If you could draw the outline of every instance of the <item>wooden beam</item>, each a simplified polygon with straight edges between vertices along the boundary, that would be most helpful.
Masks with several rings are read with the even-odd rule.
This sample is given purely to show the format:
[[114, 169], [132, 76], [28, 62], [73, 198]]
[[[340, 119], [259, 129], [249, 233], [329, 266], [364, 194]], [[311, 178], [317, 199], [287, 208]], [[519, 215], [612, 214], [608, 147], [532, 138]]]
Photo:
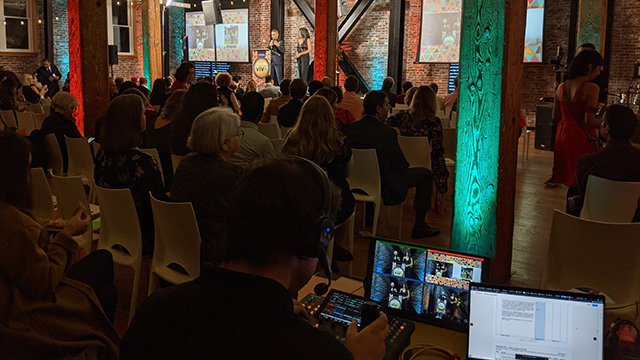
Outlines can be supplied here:
[[406, 0], [399, 0], [390, 2], [389, 42], [388, 43], [388, 67], [387, 74], [395, 79], [396, 93], [400, 94], [403, 74], [404, 32]]
[[514, 216], [515, 185], [517, 162], [517, 138], [523, 66], [522, 62], [526, 13], [526, 2], [518, 0], [465, 0], [463, 8], [461, 50], [460, 58], [461, 64], [455, 198], [451, 248], [492, 257], [491, 282], [506, 282], [510, 277]]
[[314, 79], [319, 80], [327, 76], [335, 83], [336, 58], [337, 44], [337, 0], [316, 0], [315, 5], [315, 17], [314, 72]]
[[607, 0], [581, 0], [580, 3], [578, 29], [578, 45], [585, 43], [591, 43], [595, 45], [597, 50], [602, 54], [604, 52], [605, 46], [607, 10]]
[[[349, 13], [340, 25], [339, 28], [338, 42], [341, 43], [355, 26], [373, 2], [373, 0], [358, 0]], [[404, 27], [404, 24], [401, 26]]]
[[576, 51], [578, 46], [577, 41], [577, 35], [578, 13], [580, 0], [571, 0], [570, 14], [569, 23], [569, 34], [567, 56], [567, 65], [571, 62], [575, 56]]
[[163, 76], [162, 45], [162, 12], [160, 3], [156, 0], [142, 0], [143, 14], [147, 8], [146, 14], [148, 27], [148, 38], [147, 42], [148, 46], [148, 72], [150, 76], [148, 80], [150, 86], [154, 80]]
[[[53, 0], [44, 0], [44, 43], [45, 57], [48, 58], [55, 63], [54, 58], [54, 48], [53, 21]], [[61, 75], [66, 76], [66, 73]]]
[[306, 0], [294, 0], [295, 4], [302, 13], [309, 23], [312, 29], [315, 29], [315, 15], [309, 4]]

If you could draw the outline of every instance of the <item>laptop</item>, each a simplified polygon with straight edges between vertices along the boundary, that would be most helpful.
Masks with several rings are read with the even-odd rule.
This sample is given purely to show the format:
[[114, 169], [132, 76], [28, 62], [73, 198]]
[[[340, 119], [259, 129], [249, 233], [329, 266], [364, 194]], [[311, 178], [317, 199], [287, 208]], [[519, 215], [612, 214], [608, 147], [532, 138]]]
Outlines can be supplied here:
[[488, 280], [489, 270], [489, 258], [458, 252], [374, 237], [370, 239], [369, 260], [364, 283], [365, 297], [381, 303], [385, 312], [393, 316], [464, 332], [468, 330], [468, 292], [470, 281], [481, 282]]
[[470, 300], [468, 346], [468, 359], [581, 360], [603, 360], [604, 324], [604, 296], [522, 288], [486, 284], [470, 283]]

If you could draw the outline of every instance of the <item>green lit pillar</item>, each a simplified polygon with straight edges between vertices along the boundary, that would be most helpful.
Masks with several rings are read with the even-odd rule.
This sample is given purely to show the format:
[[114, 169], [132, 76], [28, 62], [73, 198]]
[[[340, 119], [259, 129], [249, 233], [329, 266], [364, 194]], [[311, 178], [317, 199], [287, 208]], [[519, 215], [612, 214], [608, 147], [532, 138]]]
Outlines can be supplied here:
[[514, 212], [515, 178], [517, 163], [517, 139], [519, 112], [521, 100], [522, 64], [526, 15], [526, 2], [521, 0], [465, 0], [463, 8], [460, 59], [461, 66], [460, 73], [459, 111], [454, 216], [452, 227], [452, 249], [493, 257], [491, 277], [492, 281], [501, 282], [508, 280], [510, 275]]
[[602, 54], [604, 53], [604, 49], [607, 13], [607, 0], [581, 0], [579, 9], [578, 38], [578, 45], [585, 43], [591, 43], [595, 45], [597, 50]]
[[149, 47], [150, 43], [149, 34], [150, 34], [149, 21], [149, 2], [145, 0], [142, 4], [142, 25], [143, 47], [143, 72], [144, 76], [149, 82], [148, 87], [151, 87], [152, 81], [150, 73], [150, 51]]

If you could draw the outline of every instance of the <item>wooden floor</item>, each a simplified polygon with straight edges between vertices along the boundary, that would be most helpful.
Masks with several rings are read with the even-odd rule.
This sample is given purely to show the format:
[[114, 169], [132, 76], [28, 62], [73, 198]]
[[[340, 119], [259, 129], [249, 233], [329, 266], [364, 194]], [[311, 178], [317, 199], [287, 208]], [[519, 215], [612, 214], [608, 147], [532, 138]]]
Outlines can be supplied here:
[[[553, 160], [553, 152], [534, 149], [534, 132], [530, 134], [529, 154], [527, 159], [518, 161], [518, 167], [515, 206], [515, 219], [511, 284], [538, 287], [542, 279], [542, 270], [545, 264], [551, 222], [554, 208], [564, 209], [566, 188], [562, 187], [549, 188], [544, 186], [544, 181], [550, 177]], [[450, 248], [452, 196], [444, 196], [444, 213], [440, 214], [432, 210], [428, 213], [427, 220], [430, 225], [441, 229], [441, 234], [433, 238], [414, 240], [410, 236], [415, 213], [410, 204], [405, 202], [401, 240], [414, 243], [445, 248]], [[119, 293], [119, 302], [114, 326], [121, 336], [126, 332], [130, 302], [133, 272], [128, 268], [117, 265], [115, 282]], [[362, 229], [362, 206], [358, 204], [356, 222], [356, 236], [354, 240], [354, 252], [353, 277], [364, 278], [368, 256], [368, 239], [358, 235], [358, 231]], [[382, 208], [378, 235], [384, 235], [392, 239], [397, 238], [397, 208]], [[138, 306], [146, 299], [148, 279], [148, 264], [143, 264], [138, 301]], [[339, 263], [341, 274], [348, 274], [348, 263]], [[522, 153], [523, 139], [519, 145], [519, 157]], [[389, 210], [388, 216], [392, 225], [387, 225], [387, 210]], [[452, 173], [450, 187], [452, 189], [453, 174]], [[343, 247], [349, 246], [344, 242]]]

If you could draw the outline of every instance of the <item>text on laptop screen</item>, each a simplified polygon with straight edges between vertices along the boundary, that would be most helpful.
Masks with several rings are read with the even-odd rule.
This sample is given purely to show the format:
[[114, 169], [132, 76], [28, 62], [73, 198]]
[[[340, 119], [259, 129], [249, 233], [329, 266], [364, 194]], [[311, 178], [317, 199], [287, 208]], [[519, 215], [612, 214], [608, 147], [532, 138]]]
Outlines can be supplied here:
[[468, 359], [499, 359], [601, 360], [603, 356], [603, 330], [604, 298], [600, 296], [508, 287], [480, 284], [471, 284]]
[[373, 300], [385, 304], [394, 315], [462, 331], [466, 331], [466, 324], [468, 324], [468, 298], [469, 283], [482, 281], [487, 262], [485, 258], [426, 247], [416, 246], [393, 241], [373, 239], [371, 245], [369, 266], [365, 288], [367, 296]]

